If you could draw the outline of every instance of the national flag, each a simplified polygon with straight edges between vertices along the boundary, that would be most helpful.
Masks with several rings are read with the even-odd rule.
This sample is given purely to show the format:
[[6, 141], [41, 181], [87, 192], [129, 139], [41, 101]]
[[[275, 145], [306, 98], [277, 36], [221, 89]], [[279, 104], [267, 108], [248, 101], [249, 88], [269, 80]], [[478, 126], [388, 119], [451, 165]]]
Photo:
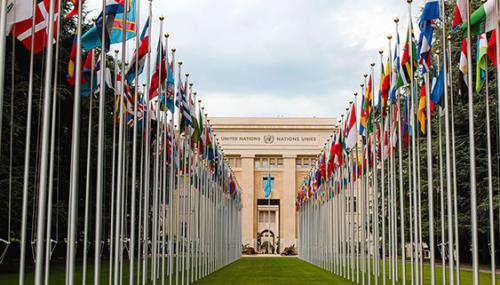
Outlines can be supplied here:
[[[471, 35], [477, 35], [491, 31], [496, 29], [498, 19], [497, 8], [495, 4], [498, 0], [488, 0], [470, 15]], [[467, 31], [467, 22], [463, 22], [461, 26], [462, 31]]]
[[[173, 57], [168, 67], [168, 71], [166, 91], [166, 95], [167, 97], [166, 102], [168, 110], [172, 113], [174, 113], [175, 109], [175, 95], [174, 68], [174, 60]], [[168, 55], [167, 58], [168, 60]]]
[[495, 67], [496, 65], [497, 67], [496, 48], [496, 43], [497, 45], [496, 38], [496, 34], [497, 30], [495, 28], [491, 34], [490, 39], [488, 45], [488, 56]]
[[444, 85], [444, 66], [441, 66], [440, 70], [439, 75], [437, 78], [433, 75], [434, 78], [432, 87], [431, 92], [431, 98], [430, 96], [431, 102], [431, 111], [434, 111], [434, 106], [436, 105], [440, 105], [443, 109], [444, 107], [443, 96], [445, 86]]
[[341, 167], [343, 162], [342, 155], [343, 149], [341, 137], [342, 131], [341, 127], [336, 135], [335, 148], [334, 162], [337, 167]]
[[346, 131], [347, 129], [347, 134], [345, 142], [346, 147], [348, 150], [352, 150], [356, 145], [358, 137], [358, 133], [356, 123], [356, 113], [355, 106], [356, 105], [352, 104], [350, 113], [348, 116], [347, 126]]
[[195, 144], [199, 143], [200, 139], [200, 133], [198, 119], [197, 120], [198, 109], [196, 109], [195, 103], [192, 96], [191, 95], [189, 99], [189, 103], [191, 118], [191, 122], [192, 130], [191, 139], [191, 143]]
[[[112, 32], [110, 38], [111, 43], [118, 43], [122, 42], [123, 37], [123, 33], [124, 23], [125, 21], [126, 41], [134, 37], [135, 37], [136, 29], [136, 14], [135, 16], [136, 10], [135, 6], [136, 4], [136, 0], [126, 0], [130, 2], [128, 2], [127, 9], [128, 7], [127, 15], [127, 19], [128, 20], [124, 21], [124, 13], [117, 14], [113, 22], [112, 28]], [[125, 0], [121, 0], [123, 6]]]
[[467, 19], [467, 0], [457, 0], [454, 16], [452, 26], [453, 30], [455, 30], [459, 28], [464, 21], [464, 19]]
[[[150, 32], [149, 17], [146, 22], [139, 40], [140, 41], [138, 50], [134, 51], [134, 52], [126, 73], [126, 81], [130, 84], [134, 81], [136, 76], [138, 77], [143, 71], [146, 58], [147, 55], [150, 51], [149, 36]], [[136, 68], [138, 73], [136, 74]]]
[[365, 96], [363, 100], [363, 105], [361, 111], [361, 116], [360, 121], [363, 128], [367, 130], [368, 134], [372, 132], [371, 117], [371, 103], [373, 90], [372, 83], [372, 76], [370, 75], [366, 89]]
[[74, 37], [70, 54], [68, 62], [67, 75], [66, 77], [68, 82], [71, 86], [74, 86], [75, 82], [75, 78], [76, 74], [75, 75], [76, 62], [75, 64], [77, 53], [77, 36], [74, 36]]
[[17, 23], [22, 22], [28, 19], [32, 22], [33, 12], [33, 0], [7, 0], [6, 7], [7, 15], [6, 26], [7, 34], [10, 33], [12, 26]]
[[161, 98], [155, 98], [159, 95], [159, 87], [164, 88], [164, 82], [167, 77], [166, 58], [166, 50], [163, 44], [162, 37], [164, 36], [160, 34], [157, 50], [157, 55], [154, 72], [153, 73], [150, 84], [149, 95], [150, 100], [154, 99], [158, 100]]
[[403, 112], [403, 131], [402, 135], [404, 143], [408, 146], [409, 144], [409, 123], [408, 96], [406, 96], [405, 99], [404, 107]]
[[487, 58], [488, 43], [486, 33], [484, 33], [479, 35], [478, 39], [476, 53], [477, 51], [476, 60], [476, 91], [478, 94], [481, 90], [486, 80]]
[[199, 153], [203, 156], [204, 156], [205, 146], [206, 143], [205, 138], [205, 130], [203, 124], [203, 116], [201, 110], [199, 113], [198, 111], [199, 119], [198, 117], [199, 127], [200, 138], [199, 143]]
[[79, 0], [70, 0], [70, 3], [71, 1], [73, 7], [71, 11], [66, 14], [66, 19], [69, 19], [78, 14], [79, 9]]
[[396, 146], [398, 139], [397, 130], [399, 126], [400, 115], [399, 110], [399, 105], [395, 105], [393, 120], [393, 121], [390, 138], [390, 144], [391, 148], [396, 148]]
[[406, 85], [410, 84], [412, 76], [413, 76], [412, 72], [412, 68], [411, 64], [413, 64], [413, 71], [415, 70], [417, 58], [416, 47], [415, 42], [412, 25], [411, 20], [410, 22], [407, 34], [407, 38], [403, 50], [403, 56], [402, 54], [400, 69], [398, 79], [396, 85], [396, 89]]
[[432, 45], [433, 33], [435, 21], [440, 18], [440, 9], [438, 0], [427, 0], [424, 6], [420, 19], [419, 23], [419, 27], [421, 31], [418, 48], [419, 62], [422, 66], [422, 72], [424, 73], [430, 70], [430, 65]]
[[[51, 0], [44, 0], [37, 4], [35, 12], [35, 24], [34, 47], [33, 53], [37, 54], [43, 50], [48, 44], [48, 26], [50, 6]], [[31, 50], [32, 40], [32, 18], [30, 18], [16, 23], [12, 34], [29, 50]], [[58, 19], [58, 1], [55, 1], [54, 6], [53, 30], [54, 40], [58, 37], [57, 33]]]
[[458, 77], [459, 83], [459, 90], [461, 95], [465, 96], [466, 93], [467, 95], [468, 89], [468, 78], [467, 80], [469, 70], [468, 66], [467, 57], [467, 40], [465, 37], [462, 41], [462, 45], [459, 63], [459, 73], [460, 73]]
[[391, 65], [390, 58], [388, 58], [385, 67], [385, 71], [383, 70], [384, 68], [383, 64], [382, 66], [382, 70], [380, 86], [381, 87], [380, 91], [379, 104], [379, 110], [384, 117], [385, 115], [385, 110], [387, 105], [387, 101], [389, 96], [390, 86], [390, 79]]
[[420, 128], [422, 133], [425, 134], [426, 130], [426, 93], [425, 88], [426, 90], [425, 83], [423, 84], [422, 84], [419, 102], [418, 109], [418, 120], [420, 124]]
[[396, 92], [398, 88], [397, 85], [397, 81], [399, 76], [400, 64], [400, 42], [399, 33], [397, 33], [396, 36], [396, 42], [394, 50], [394, 53], [392, 61], [392, 72], [390, 86], [390, 100], [392, 104], [394, 104], [396, 100]]
[[387, 118], [384, 122], [384, 128], [383, 133], [384, 139], [384, 143], [382, 147], [382, 160], [384, 161], [387, 159], [390, 152], [390, 148], [389, 133], [389, 121]]
[[[122, 31], [118, 28], [123, 26], [124, 1], [106, 0], [106, 8], [103, 15], [103, 11], [98, 17], [95, 26], [90, 28], [82, 37], [82, 46], [84, 50], [88, 50], [99, 47], [102, 45], [101, 41], [103, 28], [105, 23], [105, 42], [104, 42], [106, 51], [109, 50], [109, 45], [122, 42]], [[135, 0], [133, 0], [127, 13], [128, 22], [127, 20], [127, 40], [132, 32], [129, 30], [133, 28], [135, 35]]]

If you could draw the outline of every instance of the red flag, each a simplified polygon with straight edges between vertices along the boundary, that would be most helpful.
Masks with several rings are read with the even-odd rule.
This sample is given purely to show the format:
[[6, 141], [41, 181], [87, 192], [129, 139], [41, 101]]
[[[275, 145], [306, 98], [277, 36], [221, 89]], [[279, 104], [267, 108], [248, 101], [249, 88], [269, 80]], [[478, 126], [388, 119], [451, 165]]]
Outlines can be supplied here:
[[[48, 41], [47, 40], [47, 31], [50, 6], [50, 0], [44, 0], [38, 4], [36, 8], [35, 29], [34, 44], [34, 48], [33, 52], [36, 54], [43, 50], [47, 45]], [[25, 47], [29, 50], [31, 50], [32, 28], [32, 18], [28, 19], [15, 24], [14, 35], [18, 40], [22, 42]], [[58, 13], [58, 1], [55, 1], [54, 13], [54, 39], [58, 38], [57, 37]]]
[[496, 28], [492, 33], [489, 40], [487, 52], [488, 52], [488, 56], [491, 61], [495, 66], [497, 65], [496, 52]]

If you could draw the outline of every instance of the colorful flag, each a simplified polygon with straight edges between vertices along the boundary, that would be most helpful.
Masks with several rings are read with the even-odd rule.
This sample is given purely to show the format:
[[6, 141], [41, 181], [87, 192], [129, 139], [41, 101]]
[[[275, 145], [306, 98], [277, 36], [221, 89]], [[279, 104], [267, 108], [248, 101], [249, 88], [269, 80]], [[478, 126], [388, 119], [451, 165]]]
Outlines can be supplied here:
[[[407, 34], [407, 37], [403, 51], [398, 79], [396, 85], [396, 89], [406, 85], [410, 84], [412, 76], [413, 76], [412, 72], [412, 68], [411, 64], [413, 64], [413, 70], [415, 70], [417, 58], [416, 51], [416, 47], [413, 32], [412, 25], [410, 21]], [[413, 63], [411, 62], [413, 59]]]
[[347, 129], [347, 134], [345, 143], [346, 147], [348, 150], [352, 150], [356, 145], [358, 137], [358, 135], [356, 123], [356, 112], [354, 104], [352, 104], [350, 113], [348, 116], [347, 126], [346, 131]]
[[[470, 15], [471, 35], [477, 35], [491, 31], [496, 29], [498, 19], [497, 12], [497, 8], [495, 4], [496, 0], [488, 0]], [[467, 22], [463, 22], [461, 26], [462, 31], [467, 31]]]
[[157, 55], [154, 72], [153, 73], [150, 84], [149, 95], [150, 100], [154, 99], [159, 100], [162, 98], [156, 98], [159, 94], [159, 87], [164, 87], [164, 82], [167, 77], [166, 58], [166, 50], [163, 44], [162, 37], [160, 34], [157, 50]]
[[373, 132], [372, 131], [371, 118], [371, 103], [373, 90], [372, 83], [372, 76], [370, 75], [368, 83], [366, 89], [365, 96], [363, 100], [363, 105], [362, 105], [360, 122], [363, 127], [369, 133]]
[[7, 15], [7, 24], [6, 22], [7, 33], [10, 33], [12, 26], [15, 24], [29, 19], [31, 21], [33, 14], [33, 0], [8, 0], [6, 5]]
[[484, 33], [479, 35], [477, 43], [477, 47], [476, 52], [477, 52], [476, 59], [476, 91], [478, 94], [481, 90], [486, 80], [487, 58], [488, 43], [486, 33]]
[[433, 77], [434, 78], [432, 87], [431, 92], [431, 98], [430, 96], [431, 102], [431, 111], [434, 111], [434, 107], [435, 105], [439, 105], [443, 108], [444, 108], [443, 95], [445, 86], [444, 85], [444, 66], [441, 66], [439, 74], [440, 75], [436, 78], [434, 74]]
[[468, 74], [469, 70], [467, 60], [467, 40], [465, 37], [462, 41], [462, 45], [459, 63], [459, 73], [460, 73], [458, 78], [459, 84], [459, 90], [460, 94], [464, 96], [467, 94], [468, 90]]
[[496, 28], [491, 34], [490, 39], [488, 45], [488, 56], [495, 67], [496, 65], [497, 67], [496, 50], [496, 43], [497, 45], [496, 38]]
[[[106, 0], [106, 8], [103, 15], [102, 11], [98, 18], [95, 26], [90, 28], [82, 37], [82, 46], [84, 50], [88, 50], [99, 47], [102, 45], [101, 41], [104, 21], [106, 23], [105, 28], [105, 48], [108, 52], [110, 44], [114, 44], [122, 42], [122, 32], [121, 28], [123, 24], [124, 5], [123, 1], [111, 0]], [[135, 33], [135, 0], [133, 0], [129, 8], [129, 12], [127, 12], [127, 39], [131, 38]], [[133, 28], [133, 32], [129, 29]]]
[[408, 146], [409, 144], [409, 123], [408, 96], [406, 96], [405, 99], [403, 114], [403, 132], [402, 134], [404, 143]]
[[[175, 105], [175, 93], [174, 70], [174, 59], [172, 59], [172, 60], [168, 67], [167, 86], [167, 98], [166, 103], [167, 101], [167, 108], [171, 111], [169, 112], [174, 113]], [[168, 55], [167, 58], [168, 60]]]
[[398, 76], [399, 78], [400, 62], [400, 42], [399, 33], [397, 33], [396, 36], [396, 41], [392, 63], [392, 72], [390, 86], [390, 100], [392, 104], [394, 104], [396, 100], [396, 92], [398, 88], [397, 84]]
[[419, 62], [422, 66], [422, 72], [424, 73], [430, 70], [430, 65], [432, 45], [433, 33], [435, 21], [440, 18], [439, 0], [427, 0], [425, 4], [420, 18], [419, 25], [421, 32], [419, 40], [418, 48]]
[[[134, 52], [126, 73], [126, 80], [130, 85], [135, 79], [135, 77], [140, 75], [143, 71], [146, 58], [147, 55], [150, 51], [149, 37], [150, 31], [149, 18], [148, 18], [143, 29], [142, 33], [140, 37], [140, 41], [138, 50], [134, 51]], [[136, 76], [136, 70], [136, 68], [138, 73]]]
[[[47, 31], [48, 25], [50, 4], [51, 0], [44, 0], [37, 4], [35, 13], [35, 24], [36, 26], [34, 38], [34, 45], [33, 53], [37, 54], [43, 50], [47, 46], [48, 30]], [[32, 21], [33, 23], [32, 17], [30, 18], [16, 23], [13, 31], [13, 35], [29, 50], [31, 50], [32, 42]], [[54, 40], [58, 37], [57, 33], [58, 19], [58, 1], [55, 1], [54, 5], [54, 17], [53, 30]]]
[[455, 30], [459, 28], [467, 17], [466, 12], [467, 14], [467, 0], [457, 0], [454, 16], [452, 26], [453, 30]]
[[422, 133], [425, 134], [426, 130], [426, 89], [425, 84], [426, 83], [422, 84], [421, 91], [418, 108], [418, 120], [420, 124], [420, 128]]

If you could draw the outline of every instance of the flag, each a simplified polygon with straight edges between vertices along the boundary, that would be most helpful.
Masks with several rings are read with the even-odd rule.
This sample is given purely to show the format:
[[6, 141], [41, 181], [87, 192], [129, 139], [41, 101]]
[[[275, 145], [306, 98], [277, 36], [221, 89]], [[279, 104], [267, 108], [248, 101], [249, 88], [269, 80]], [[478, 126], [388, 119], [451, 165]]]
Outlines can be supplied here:
[[[106, 0], [106, 8], [103, 15], [103, 11], [98, 17], [95, 26], [91, 27], [82, 37], [82, 46], [84, 50], [88, 50], [99, 47], [102, 45], [101, 41], [103, 28], [103, 24], [105, 21], [105, 49], [109, 50], [110, 44], [120, 43], [122, 40], [120, 27], [123, 26], [123, 21], [124, 5], [123, 1], [113, 0]], [[128, 22], [127, 20], [128, 25], [127, 30], [133, 26], [135, 34], [135, 23], [131, 25], [132, 21], [135, 21], [135, 0], [131, 3], [130, 10], [127, 14]], [[115, 24], [115, 22], [119, 22], [122, 24]], [[127, 40], [129, 37], [127, 33]]]
[[420, 127], [423, 134], [425, 134], [426, 128], [426, 93], [425, 88], [426, 90], [425, 83], [423, 84], [422, 84], [419, 102], [418, 109], [418, 120], [420, 123]]
[[195, 143], [199, 143], [200, 139], [200, 134], [199, 125], [197, 117], [197, 113], [198, 111], [195, 106], [195, 102], [191, 96], [189, 102], [190, 108], [191, 120], [192, 128], [191, 141], [194, 145]]
[[459, 82], [459, 90], [461, 95], [466, 95], [468, 91], [468, 79], [467, 79], [469, 68], [468, 69], [467, 56], [467, 40], [465, 37], [462, 41], [462, 45], [459, 63], [459, 73], [460, 73], [458, 78]]
[[[163, 44], [162, 37], [164, 36], [160, 34], [157, 50], [157, 55], [154, 72], [153, 73], [150, 84], [149, 95], [150, 100], [156, 98], [159, 94], [159, 89], [160, 85], [163, 89], [165, 79], [167, 78], [166, 60], [166, 50]], [[157, 98], [158, 100], [161, 98]]]
[[[136, 32], [136, 14], [135, 16], [136, 11], [135, 7], [136, 3], [136, 0], [126, 0], [130, 2], [128, 2], [127, 20], [124, 21], [124, 13], [117, 14], [113, 22], [112, 28], [112, 32], [110, 38], [111, 43], [118, 43], [122, 42], [123, 36], [123, 31], [125, 21], [126, 40], [128, 40], [134, 37]], [[124, 5], [124, 0], [121, 0], [120, 4]]]
[[[150, 28], [149, 21], [149, 17], [146, 22], [139, 40], [140, 40], [139, 46], [138, 50], [134, 51], [134, 52], [126, 73], [126, 81], [130, 84], [134, 81], [136, 76], [138, 77], [143, 71], [146, 58], [147, 55], [150, 51], [149, 38]], [[136, 75], [135, 73], [137, 68], [138, 74]]]
[[353, 149], [356, 145], [358, 135], [356, 123], [356, 113], [355, 106], [356, 105], [352, 104], [350, 113], [348, 116], [347, 126], [346, 131], [347, 129], [347, 135], [345, 145], [346, 143], [346, 148], [349, 150]]
[[406, 96], [405, 99], [403, 114], [403, 132], [402, 134], [404, 143], [408, 146], [409, 144], [409, 120], [408, 100], [408, 96]]
[[77, 37], [75, 34], [73, 41], [68, 62], [67, 75], [66, 77], [68, 82], [71, 86], [74, 86], [75, 82], [75, 74], [76, 62], [75, 64], [77, 53]]
[[[171, 113], [174, 113], [175, 105], [175, 93], [174, 70], [174, 60], [173, 58], [168, 66], [167, 85], [166, 91], [167, 95], [166, 104]], [[168, 60], [168, 55], [167, 58]]]
[[[381, 84], [380, 82], [381, 90], [381, 97], [380, 95], [381, 102], [379, 102], [380, 108], [379, 106], [379, 111], [380, 109], [382, 115], [385, 115], [385, 110], [387, 105], [387, 101], [389, 96], [390, 88], [390, 73], [392, 68], [391, 67], [391, 60], [389, 57], [385, 66], [385, 71], [386, 72], [382, 71], [383, 76], [381, 78]], [[383, 64], [381, 68], [384, 68]]]
[[366, 129], [368, 133], [372, 133], [371, 118], [371, 104], [373, 88], [372, 87], [372, 76], [370, 75], [368, 83], [366, 89], [365, 96], [363, 100], [363, 105], [361, 111], [361, 118], [360, 120], [362, 125], [364, 129]]
[[199, 153], [203, 156], [204, 156], [205, 146], [206, 143], [205, 138], [205, 132], [203, 124], [203, 116], [201, 111], [198, 112], [199, 118], [198, 117], [199, 127], [200, 138], [199, 143]]
[[461, 25], [467, 17], [467, 0], [457, 0], [454, 16], [452, 26], [453, 30], [459, 29]]
[[[495, 29], [498, 21], [497, 10], [495, 3], [498, 0], [488, 0], [470, 15], [471, 35], [477, 35], [491, 31]], [[462, 31], [467, 31], [467, 22], [463, 22], [461, 26]]]
[[390, 86], [391, 87], [390, 92], [390, 100], [392, 104], [394, 104], [396, 100], [396, 92], [398, 88], [397, 85], [397, 81], [399, 76], [400, 64], [400, 42], [399, 33], [397, 33], [396, 36], [396, 42], [394, 50], [394, 54], [392, 62], [392, 72]]
[[424, 73], [430, 70], [430, 65], [433, 33], [435, 21], [440, 18], [440, 9], [438, 0], [427, 0], [425, 4], [420, 18], [419, 25], [421, 32], [419, 40], [418, 48], [419, 62], [422, 66], [422, 72]]
[[79, 8], [78, 10], [79, 4], [79, 0], [70, 0], [70, 3], [71, 1], [73, 7], [71, 11], [66, 15], [66, 19], [69, 19], [78, 14]]
[[[412, 24], [410, 20], [407, 34], [407, 38], [403, 50], [403, 56], [402, 54], [400, 69], [398, 79], [396, 85], [396, 89], [406, 85], [410, 84], [412, 76], [413, 76], [412, 72], [412, 68], [411, 64], [413, 64], [413, 71], [416, 66], [417, 55], [416, 54], [416, 47], [414, 38]], [[413, 58], [413, 63], [411, 61]]]
[[6, 23], [7, 33], [10, 33], [12, 26], [17, 23], [21, 22], [28, 19], [32, 22], [33, 10], [33, 0], [8, 0], [6, 5], [7, 15], [7, 21]]
[[[38, 3], [35, 11], [36, 15], [35, 24], [36, 26], [34, 38], [34, 48], [33, 53], [37, 54], [43, 50], [47, 46], [48, 42], [47, 40], [48, 36], [48, 22], [49, 18], [50, 4], [51, 0], [44, 0]], [[32, 17], [27, 19], [16, 23], [13, 31], [13, 35], [29, 50], [31, 50], [32, 40]], [[54, 5], [54, 17], [53, 30], [54, 40], [58, 37], [57, 33], [58, 17], [58, 1], [55, 1]]]
[[434, 78], [431, 93], [431, 98], [430, 96], [431, 102], [431, 111], [433, 111], [435, 105], [440, 105], [443, 109], [444, 107], [443, 100], [442, 100], [445, 86], [444, 85], [444, 66], [441, 66], [440, 70], [439, 75], [437, 78], [433, 75]]
[[488, 45], [488, 56], [495, 67], [496, 65], [497, 67], [496, 50], [496, 29], [491, 33], [490, 39]]
[[397, 133], [398, 125], [400, 119], [400, 115], [398, 105], [395, 105], [395, 108], [393, 122], [391, 131], [390, 142], [391, 148], [396, 148], [396, 146], [398, 139]]
[[477, 51], [476, 60], [476, 91], [478, 94], [481, 90], [486, 80], [487, 57], [488, 43], [486, 33], [484, 33], [479, 35], [478, 39], [476, 53]]

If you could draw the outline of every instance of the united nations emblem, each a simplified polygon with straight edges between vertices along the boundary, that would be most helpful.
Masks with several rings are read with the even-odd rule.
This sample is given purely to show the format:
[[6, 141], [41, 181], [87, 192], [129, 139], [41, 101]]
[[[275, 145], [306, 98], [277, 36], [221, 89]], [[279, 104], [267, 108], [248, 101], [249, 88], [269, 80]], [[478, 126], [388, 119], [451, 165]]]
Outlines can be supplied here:
[[268, 144], [272, 144], [274, 141], [274, 136], [272, 135], [265, 135], [263, 138], [265, 143]]

